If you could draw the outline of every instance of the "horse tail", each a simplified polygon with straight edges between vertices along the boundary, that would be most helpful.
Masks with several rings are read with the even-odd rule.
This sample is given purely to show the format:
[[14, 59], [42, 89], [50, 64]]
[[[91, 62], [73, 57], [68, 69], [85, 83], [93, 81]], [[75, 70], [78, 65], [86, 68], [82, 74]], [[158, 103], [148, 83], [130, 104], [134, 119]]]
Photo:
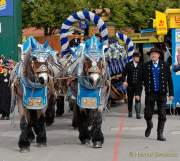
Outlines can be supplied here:
[[13, 113], [16, 105], [17, 96], [15, 92], [15, 88], [13, 82], [11, 85], [11, 100], [10, 113]]
[[56, 102], [54, 93], [53, 95], [52, 93], [48, 99], [48, 106], [45, 113], [45, 117], [46, 125], [49, 126], [53, 124], [55, 116], [55, 104]]
[[13, 70], [12, 70], [10, 74], [9, 85], [11, 88], [10, 87], [11, 91], [11, 100], [10, 113], [13, 113], [16, 105], [17, 96], [15, 84], [16, 84], [17, 78], [16, 71], [18, 67], [18, 66], [17, 64]]

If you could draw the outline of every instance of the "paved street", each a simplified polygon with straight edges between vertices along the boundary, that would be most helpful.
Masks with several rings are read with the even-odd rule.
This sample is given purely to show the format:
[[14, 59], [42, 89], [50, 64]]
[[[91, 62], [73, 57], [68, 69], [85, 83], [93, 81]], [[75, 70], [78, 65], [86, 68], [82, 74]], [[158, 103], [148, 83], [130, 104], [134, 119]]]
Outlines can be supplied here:
[[[60, 0], [0, 0], [0, 161], [180, 161], [180, 0]], [[62, 110], [56, 109], [57, 114], [54, 123], [46, 128], [45, 133], [43, 122], [52, 123], [52, 109], [48, 110], [46, 120], [42, 115], [46, 108], [54, 105], [57, 98], [57, 107], [65, 106], [65, 111], [62, 117]], [[74, 96], [78, 105], [77, 116], [73, 115], [71, 103], [66, 102]], [[73, 117], [80, 117], [76, 123], [73, 119], [73, 124], [82, 123], [79, 127], [81, 142], [80, 142], [78, 129], [72, 128], [72, 121]], [[119, 102], [112, 102], [112, 107], [103, 111], [103, 106], [111, 99], [119, 99]], [[131, 117], [131, 106], [134, 98], [136, 106], [137, 117], [133, 106], [133, 117]], [[100, 149], [103, 138], [99, 126], [102, 120], [104, 143]], [[26, 115], [27, 109], [40, 110]], [[148, 130], [144, 116], [145, 101], [146, 103], [145, 116], [148, 126]], [[127, 94], [129, 107], [124, 99]], [[9, 112], [15, 109], [9, 120]], [[18, 111], [21, 113], [21, 129]], [[97, 106], [99, 111], [90, 111], [88, 109], [95, 110]], [[29, 150], [29, 141], [33, 141]], [[36, 132], [37, 136], [33, 136], [32, 131]], [[92, 139], [93, 143], [89, 143], [88, 139]], [[158, 141], [157, 138], [157, 123], [158, 125]], [[165, 109], [167, 107], [167, 122]], [[33, 126], [31, 131], [29, 124]], [[47, 135], [47, 147], [45, 135]]]
[[60, 118], [56, 118], [55, 122], [52, 126], [47, 128], [48, 146], [43, 148], [38, 148], [35, 143], [32, 144], [30, 153], [19, 153], [17, 144], [20, 131], [19, 130], [19, 126], [17, 117], [15, 123], [15, 127], [10, 126], [10, 121], [0, 121], [0, 161], [58, 161], [56, 160], [63, 161], [123, 161], [140, 160], [167, 161], [180, 161], [180, 142], [179, 144], [180, 136], [180, 116], [168, 116], [168, 120], [166, 125], [165, 136], [167, 136], [168, 141], [164, 142], [160, 142], [156, 140], [157, 115], [155, 115], [153, 119], [154, 123], [154, 127], [151, 135], [148, 139], [144, 137], [145, 123], [144, 119], [138, 120], [135, 119], [135, 114], [133, 118], [127, 118], [126, 109], [127, 109], [126, 105], [121, 103], [115, 107], [113, 107], [109, 113], [104, 113], [103, 129], [105, 136], [105, 143], [102, 149], [94, 149], [86, 145], [86, 146], [81, 145], [78, 139], [78, 132], [74, 130], [71, 126], [71, 113], [66, 112], [64, 116]]

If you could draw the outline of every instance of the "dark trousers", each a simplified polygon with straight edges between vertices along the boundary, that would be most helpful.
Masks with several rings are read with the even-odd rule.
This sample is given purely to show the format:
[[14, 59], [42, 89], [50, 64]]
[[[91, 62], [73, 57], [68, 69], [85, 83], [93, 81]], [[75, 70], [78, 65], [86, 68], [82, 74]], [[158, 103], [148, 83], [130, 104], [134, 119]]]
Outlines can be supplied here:
[[9, 87], [5, 86], [1, 86], [0, 89], [0, 112], [4, 118], [5, 116], [9, 117], [10, 112], [11, 100], [11, 92]]
[[[132, 85], [128, 85], [127, 93], [128, 97], [128, 111], [131, 112], [132, 112], [132, 109], [134, 96], [139, 95], [140, 97], [141, 93], [142, 92], [139, 92], [136, 84]], [[135, 101], [137, 101], [136, 99]], [[138, 102], [140, 102], [139, 100]]]
[[158, 109], [158, 125], [157, 130], [162, 129], [164, 128], [164, 124], [166, 120], [166, 105], [167, 99], [166, 95], [160, 95], [156, 94], [154, 95], [146, 95], [145, 98], [145, 104], [144, 117], [147, 122], [151, 121], [152, 117], [154, 113], [154, 108], [156, 102]]

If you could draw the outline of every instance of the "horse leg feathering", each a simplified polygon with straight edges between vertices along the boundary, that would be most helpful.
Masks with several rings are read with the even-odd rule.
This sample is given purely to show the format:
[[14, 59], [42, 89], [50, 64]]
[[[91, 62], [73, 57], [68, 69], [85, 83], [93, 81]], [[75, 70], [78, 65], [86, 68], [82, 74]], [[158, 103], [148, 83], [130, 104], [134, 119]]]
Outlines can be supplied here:
[[30, 151], [30, 141], [28, 139], [28, 124], [26, 119], [24, 118], [26, 117], [22, 117], [20, 121], [20, 126], [21, 132], [18, 143], [20, 150], [20, 152], [26, 152]]

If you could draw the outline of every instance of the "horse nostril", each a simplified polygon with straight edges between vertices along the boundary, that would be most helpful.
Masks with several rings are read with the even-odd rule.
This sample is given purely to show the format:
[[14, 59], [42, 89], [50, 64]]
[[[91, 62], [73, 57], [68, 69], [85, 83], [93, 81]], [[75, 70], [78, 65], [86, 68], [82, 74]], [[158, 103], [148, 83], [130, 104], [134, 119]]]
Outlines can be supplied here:
[[91, 85], [94, 85], [94, 82], [92, 78], [90, 78], [89, 81]]
[[41, 73], [39, 76], [39, 82], [42, 84], [46, 84], [48, 80], [48, 77], [46, 73]]
[[43, 83], [44, 85], [45, 81], [43, 77], [39, 77], [39, 81], [42, 85]]

